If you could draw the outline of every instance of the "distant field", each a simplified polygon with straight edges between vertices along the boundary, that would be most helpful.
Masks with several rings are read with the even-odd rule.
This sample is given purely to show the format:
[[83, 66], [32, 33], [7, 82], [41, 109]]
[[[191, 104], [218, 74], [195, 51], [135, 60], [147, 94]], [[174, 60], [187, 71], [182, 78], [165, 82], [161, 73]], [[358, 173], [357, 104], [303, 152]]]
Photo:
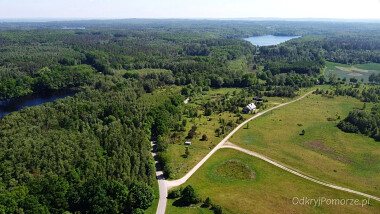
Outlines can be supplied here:
[[[353, 98], [347, 97], [340, 97], [328, 98], [317, 95], [312, 95], [300, 101], [276, 110], [256, 119], [249, 123], [249, 129], [240, 129], [229, 141], [242, 147], [265, 155], [288, 166], [299, 170], [313, 177], [332, 183], [374, 195], [380, 197], [380, 143], [366, 136], [355, 134], [345, 133], [335, 126], [340, 121], [327, 121], [346, 117], [353, 108], [361, 108], [364, 104]], [[305, 136], [300, 136], [302, 130], [305, 130]], [[367, 104], [367, 108], [371, 108], [371, 104]]]
[[132, 76], [144, 77], [150, 74], [172, 74], [172, 71], [163, 69], [141, 69], [137, 70], [127, 70], [129, 71], [123, 70], [118, 70], [117, 73], [119, 73], [126, 74], [126, 73], [131, 75]]
[[342, 79], [345, 78], [348, 82], [350, 78], [357, 78], [360, 82], [362, 78], [364, 83], [369, 83], [368, 79], [371, 74], [372, 73], [376, 73], [380, 72], [380, 64], [370, 63], [372, 64], [365, 64], [349, 65], [337, 63], [327, 62], [326, 64], [325, 77], [327, 78], [330, 72], [331, 73], [332, 72], [338, 75], [338, 77]]
[[[237, 151], [229, 149], [221, 149], [212, 156], [183, 186], [190, 185], [199, 193], [202, 198], [210, 197], [213, 203], [223, 206], [225, 213], [376, 213], [380, 208], [380, 204], [370, 199], [370, 206], [330, 205], [325, 204], [319, 207], [313, 207], [313, 205], [293, 205], [292, 201], [294, 197], [302, 198], [304, 197], [317, 199], [321, 197], [332, 199], [359, 199], [360, 203], [364, 198], [352, 194], [322, 186], [296, 176], [261, 160]], [[188, 213], [213, 213], [207, 208], [200, 208], [201, 204], [195, 205], [191, 207], [176, 207], [174, 198], [168, 201], [167, 214]], [[220, 170], [222, 166], [230, 161], [244, 164], [245, 172], [247, 167], [255, 174], [254, 179], [245, 179], [250, 177], [250, 173], [246, 173], [248, 176], [232, 176], [228, 170]], [[230, 170], [235, 171], [234, 166], [229, 165]], [[241, 164], [235, 166], [241, 171]]]

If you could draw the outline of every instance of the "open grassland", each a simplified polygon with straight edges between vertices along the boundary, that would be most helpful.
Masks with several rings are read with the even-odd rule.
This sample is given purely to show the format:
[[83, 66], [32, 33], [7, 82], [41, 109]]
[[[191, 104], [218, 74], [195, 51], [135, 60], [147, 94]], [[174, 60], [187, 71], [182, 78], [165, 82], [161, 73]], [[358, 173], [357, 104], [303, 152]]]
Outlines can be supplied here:
[[[205, 156], [221, 141], [228, 132], [227, 129], [225, 133], [218, 136], [214, 131], [220, 127], [219, 119], [223, 119], [227, 122], [234, 121], [235, 126], [238, 118], [236, 114], [227, 112], [220, 113], [213, 112], [212, 116], [204, 116], [204, 110], [198, 109], [198, 118], [187, 118], [188, 122], [182, 135], [177, 137], [177, 139], [173, 143], [169, 145], [167, 153], [170, 160], [170, 164], [173, 169], [172, 179], [177, 179], [183, 176]], [[191, 107], [198, 108], [210, 100], [215, 100], [227, 93], [233, 94], [231, 93], [241, 89], [233, 89], [221, 88], [223, 89], [212, 90], [201, 95], [192, 98], [191, 101], [187, 105]], [[192, 139], [186, 139], [187, 134], [193, 126], [197, 126], [196, 136]], [[191, 141], [192, 145], [189, 148], [190, 155], [185, 158], [185, 151], [186, 147], [184, 144], [185, 141]], [[201, 139], [204, 134], [208, 137], [207, 141], [202, 141]], [[242, 115], [246, 119], [251, 115]]]
[[354, 77], [360, 81], [361, 81], [362, 78], [364, 83], [369, 83], [368, 79], [369, 77], [372, 73], [376, 73], [376, 74], [380, 72], [380, 64], [373, 63], [367, 64], [348, 65], [344, 64], [328, 62], [326, 64], [325, 75], [326, 79], [328, 77], [329, 73], [333, 72], [334, 73], [341, 79], [346, 78], [347, 82], [349, 79]]
[[[376, 196], [380, 196], [380, 143], [375, 141], [371, 138], [359, 134], [345, 133], [336, 127], [339, 120], [345, 118], [353, 108], [360, 108], [364, 105], [356, 99], [348, 97], [338, 97], [328, 98], [317, 95], [309, 95], [308, 97], [300, 101], [270, 112], [263, 116], [254, 120], [249, 123], [249, 129], [240, 129], [230, 140], [231, 142], [249, 150], [257, 152], [290, 167], [301, 171], [309, 176], [338, 185], [367, 193]], [[372, 105], [367, 104], [367, 108], [371, 108]], [[302, 135], [302, 130], [306, 132]]]
[[[176, 139], [176, 141], [169, 145], [167, 153], [171, 161], [170, 164], [173, 170], [172, 179], [178, 179], [185, 175], [189, 171], [221, 141], [232, 129], [226, 130], [224, 134], [219, 136], [216, 135], [215, 130], [220, 127], [219, 119], [224, 119], [226, 122], [231, 121], [237, 121], [238, 118], [236, 114], [227, 112], [219, 114], [214, 112], [211, 116], [204, 116], [204, 110], [199, 110], [197, 115], [203, 115], [197, 118], [188, 118], [188, 125], [185, 127], [186, 131]], [[233, 91], [239, 92], [242, 89], [228, 88], [221, 88], [204, 92], [200, 95], [191, 98], [191, 102], [186, 105], [198, 108], [211, 100], [216, 100], [228, 93], [232, 96]], [[288, 102], [297, 98], [267, 97], [263, 97], [269, 101], [265, 105], [270, 108], [279, 104]], [[196, 137], [190, 140], [186, 139], [186, 135], [194, 124], [198, 128]], [[186, 147], [184, 144], [185, 141], [191, 141], [192, 144], [189, 148], [190, 155], [187, 157], [184, 156]], [[302, 95], [313, 89], [301, 89], [298, 95]], [[207, 134], [208, 140], [206, 141], [200, 141], [203, 134]], [[245, 120], [253, 116], [252, 114], [242, 114]], [[257, 112], [260, 112], [258, 108]]]
[[[330, 199], [358, 199], [361, 203], [364, 198], [352, 194], [322, 186], [296, 176], [261, 160], [237, 151], [229, 149], [221, 149], [212, 156], [183, 186], [192, 185], [195, 190], [204, 199], [209, 196], [214, 203], [223, 206], [225, 213], [376, 213], [380, 208], [380, 203], [370, 200], [370, 206], [338, 205], [329, 205], [323, 204], [322, 206], [306, 205], [294, 205], [291, 201], [298, 201], [294, 197], [301, 199], [304, 197], [316, 199], [323, 197]], [[167, 213], [210, 213], [209, 208], [201, 208], [200, 204], [189, 207], [177, 207], [175, 198], [168, 201]], [[231, 171], [240, 170], [242, 166], [255, 174], [254, 179], [249, 179], [245, 176], [236, 176], [230, 177], [231, 173], [227, 170], [220, 170], [225, 164], [230, 162], [241, 163], [236, 165], [229, 165]]]

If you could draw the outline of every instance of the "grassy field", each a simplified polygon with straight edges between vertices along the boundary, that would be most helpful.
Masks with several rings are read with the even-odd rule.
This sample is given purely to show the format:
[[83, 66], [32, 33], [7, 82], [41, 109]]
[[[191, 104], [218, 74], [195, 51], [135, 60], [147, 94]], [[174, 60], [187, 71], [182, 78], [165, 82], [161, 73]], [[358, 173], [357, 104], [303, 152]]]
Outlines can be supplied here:
[[[240, 129], [230, 140], [231, 142], [247, 149], [257, 152], [313, 177], [332, 183], [377, 196], [380, 196], [380, 143], [366, 136], [355, 134], [345, 133], [336, 127], [339, 119], [344, 119], [353, 108], [361, 108], [364, 104], [353, 98], [347, 97], [340, 97], [328, 98], [317, 95], [311, 95], [306, 98], [298, 102], [290, 104], [282, 108], [270, 112], [265, 115], [250, 122], [249, 129]], [[300, 135], [303, 129], [306, 135]], [[367, 109], [372, 107], [367, 104]]]
[[372, 73], [376, 73], [380, 72], [380, 64], [370, 63], [372, 64], [365, 64], [349, 65], [337, 63], [327, 62], [326, 64], [325, 77], [327, 78], [330, 72], [331, 73], [332, 72], [336, 74], [340, 79], [346, 78], [347, 82], [351, 77], [357, 78], [360, 82], [362, 78], [364, 83], [368, 83], [368, 79], [371, 74]]
[[[201, 117], [193, 119], [188, 118], [188, 123], [186, 127], [186, 130], [182, 136], [174, 143], [169, 145], [168, 151], [167, 153], [171, 161], [171, 165], [175, 172], [172, 175], [172, 179], [177, 179], [182, 177], [204, 157], [210, 152], [212, 148], [220, 142], [232, 130], [226, 130], [225, 134], [220, 136], [216, 136], [215, 131], [220, 125], [218, 121], [221, 118], [226, 120], [224, 121], [235, 121], [239, 118], [235, 114], [227, 112], [220, 114], [214, 114], [210, 116], [203, 116], [204, 111], [198, 110]], [[192, 98], [190, 103], [186, 105], [197, 107], [204, 104], [210, 100], [214, 100], [228, 93], [232, 94], [234, 91], [238, 91], [242, 89], [228, 88], [222, 88], [209, 91]], [[191, 140], [192, 144], [189, 148], [190, 154], [187, 158], [184, 157], [185, 151], [185, 147], [184, 142], [186, 141], [185, 136], [194, 124], [198, 127], [197, 136]], [[282, 103], [288, 102], [294, 98], [267, 97], [263, 97], [269, 100], [265, 105], [269, 108]], [[200, 141], [203, 134], [207, 135], [209, 141]], [[301, 95], [312, 89], [301, 89], [299, 93]], [[254, 115], [248, 114], [242, 114], [245, 120]]]
[[[223, 139], [224, 135], [217, 136], [214, 131], [220, 127], [219, 121], [220, 117], [226, 121], [235, 121], [239, 118], [235, 114], [226, 112], [220, 114], [214, 113], [210, 116], [204, 116], [203, 110], [198, 110], [198, 115], [202, 116], [195, 118], [187, 118], [188, 121], [185, 132], [177, 139], [175, 143], [169, 145], [167, 153], [171, 161], [170, 164], [174, 170], [172, 177], [173, 179], [177, 179], [183, 176], [205, 156], [214, 147]], [[210, 100], [216, 99], [221, 96], [227, 93], [232, 94], [233, 91], [241, 89], [223, 88], [222, 89], [212, 90], [204, 94], [192, 98], [188, 106], [192, 106], [196, 108]], [[197, 126], [197, 134], [192, 140], [185, 139], [188, 132], [193, 125]], [[189, 148], [190, 154], [186, 159], [184, 156], [186, 147], [184, 144], [185, 141], [191, 141], [192, 145]], [[208, 139], [207, 141], [202, 141], [201, 138], [203, 134], [207, 135]], [[248, 118], [250, 115], [243, 115], [244, 118]], [[227, 130], [225, 134], [229, 134]]]
[[[364, 198], [341, 191], [322, 186], [296, 176], [261, 160], [237, 151], [229, 149], [221, 149], [212, 156], [183, 186], [192, 185], [196, 192], [203, 198], [210, 197], [213, 203], [223, 206], [225, 213], [375, 213], [379, 211], [380, 207], [380, 203], [370, 200], [370, 206], [340, 205], [326, 205], [325, 202], [322, 206], [306, 205], [296, 205], [291, 201], [297, 202], [296, 196], [299, 199], [306, 197], [310, 199], [317, 199], [323, 197], [327, 199], [358, 199], [361, 203]], [[168, 201], [167, 214], [188, 213], [212, 213], [209, 208], [202, 208], [200, 204], [189, 207], [177, 207], [175, 198]], [[238, 175], [232, 177], [230, 171], [240, 170], [243, 166], [246, 176]], [[230, 165], [230, 163], [240, 163]], [[254, 177], [251, 176], [253, 171]]]

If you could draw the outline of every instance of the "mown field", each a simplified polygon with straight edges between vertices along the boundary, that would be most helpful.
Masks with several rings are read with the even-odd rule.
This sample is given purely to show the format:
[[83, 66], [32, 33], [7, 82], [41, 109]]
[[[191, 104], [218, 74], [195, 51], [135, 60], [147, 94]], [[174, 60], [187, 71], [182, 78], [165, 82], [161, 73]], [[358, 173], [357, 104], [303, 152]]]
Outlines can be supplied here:
[[[261, 117], [254, 120], [249, 123], [249, 129], [240, 129], [230, 140], [231, 142], [247, 149], [257, 152], [313, 177], [332, 183], [377, 196], [380, 196], [380, 143], [364, 135], [345, 133], [336, 127], [340, 119], [344, 119], [353, 108], [362, 108], [363, 104], [359, 100], [349, 97], [337, 97], [329, 98], [318, 95], [311, 95], [306, 98], [298, 102], [290, 104], [282, 108], [272, 111]], [[300, 135], [303, 129], [305, 131], [305, 135]], [[371, 108], [372, 105], [367, 103], [367, 108]]]
[[359, 80], [360, 82], [363, 78], [363, 83], [369, 83], [368, 79], [371, 74], [380, 72], [380, 64], [373, 63], [367, 64], [363, 64], [349, 65], [337, 63], [327, 62], [326, 65], [325, 73], [325, 77], [328, 78], [329, 73], [333, 72], [333, 73], [337, 74], [338, 78], [342, 78], [340, 79], [346, 78], [347, 82], [348, 82], [350, 78], [355, 78]]
[[[223, 206], [225, 213], [376, 213], [380, 208], [380, 203], [370, 200], [370, 206], [338, 205], [328, 205], [324, 204], [321, 206], [293, 204], [292, 200], [297, 201], [296, 197], [301, 200], [304, 197], [316, 199], [323, 197], [327, 199], [359, 199], [360, 204], [364, 198], [352, 194], [322, 186], [296, 176], [261, 160], [232, 149], [221, 149], [212, 156], [183, 186], [191, 185], [202, 198], [210, 197], [213, 203]], [[202, 208], [201, 204], [193, 205], [189, 207], [182, 207], [176, 206], [176, 199], [170, 199], [168, 202], [167, 213], [213, 213], [209, 208]], [[231, 173], [235, 171], [243, 172], [241, 173]]]

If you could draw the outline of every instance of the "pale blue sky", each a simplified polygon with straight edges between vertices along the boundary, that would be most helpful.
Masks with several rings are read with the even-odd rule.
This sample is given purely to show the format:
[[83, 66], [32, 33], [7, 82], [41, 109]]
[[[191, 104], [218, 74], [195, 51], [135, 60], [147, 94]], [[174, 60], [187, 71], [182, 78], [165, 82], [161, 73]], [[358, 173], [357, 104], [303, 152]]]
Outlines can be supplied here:
[[380, 19], [380, 0], [271, 0], [0, 0], [0, 18], [109, 18], [236, 18], [259, 17], [298, 18], [319, 18]]

